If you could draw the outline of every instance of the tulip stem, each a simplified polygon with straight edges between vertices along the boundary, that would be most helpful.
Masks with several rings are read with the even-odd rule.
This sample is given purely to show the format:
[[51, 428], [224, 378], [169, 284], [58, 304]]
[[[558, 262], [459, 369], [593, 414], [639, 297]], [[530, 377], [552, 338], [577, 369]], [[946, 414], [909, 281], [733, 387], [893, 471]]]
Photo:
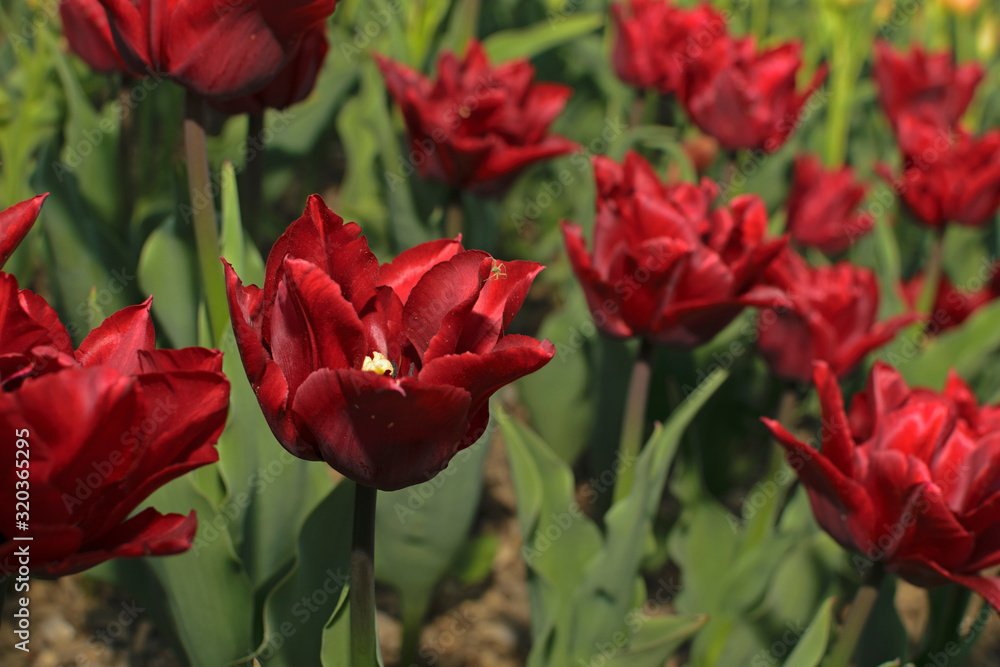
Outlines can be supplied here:
[[248, 139], [251, 145], [261, 147], [248, 157], [245, 167], [244, 183], [240, 190], [243, 197], [242, 215], [252, 238], [256, 238], [259, 233], [262, 219], [262, 209], [265, 149], [263, 145], [264, 127], [264, 115], [262, 111], [248, 114]]
[[943, 234], [934, 230], [932, 234], [931, 248], [926, 270], [924, 274], [924, 284], [919, 296], [917, 307], [919, 313], [933, 318], [933, 312], [943, 268]]
[[627, 397], [619, 447], [620, 468], [614, 489], [613, 502], [617, 502], [627, 496], [632, 486], [634, 478], [634, 464], [641, 450], [652, 370], [652, 360], [655, 349], [652, 343], [643, 337], [634, 365]]
[[449, 197], [449, 202], [446, 209], [444, 222], [445, 238], [454, 239], [464, 232], [464, 213], [460, 195], [457, 192]]
[[854, 82], [856, 76], [852, 45], [853, 38], [842, 11], [831, 8], [833, 32], [830, 75], [832, 79], [829, 106], [829, 119], [826, 130], [825, 157], [826, 166], [830, 168], [842, 166], [846, 160]]
[[864, 628], [878, 598], [883, 571], [880, 564], [876, 563], [858, 590], [852, 603], [840, 634], [823, 667], [848, 667]]
[[374, 548], [375, 514], [377, 492], [375, 488], [357, 484], [355, 490], [352, 540], [350, 582], [349, 593], [352, 667], [371, 667], [377, 665], [377, 653], [376, 610], [374, 598]]
[[190, 197], [190, 215], [193, 219], [198, 258], [208, 313], [209, 324], [213, 341], [219, 341], [229, 318], [222, 264], [219, 260], [220, 246], [214, 203], [213, 189], [208, 160], [205, 126], [205, 103], [203, 97], [189, 90], [186, 99], [186, 112], [184, 124], [185, 146]]

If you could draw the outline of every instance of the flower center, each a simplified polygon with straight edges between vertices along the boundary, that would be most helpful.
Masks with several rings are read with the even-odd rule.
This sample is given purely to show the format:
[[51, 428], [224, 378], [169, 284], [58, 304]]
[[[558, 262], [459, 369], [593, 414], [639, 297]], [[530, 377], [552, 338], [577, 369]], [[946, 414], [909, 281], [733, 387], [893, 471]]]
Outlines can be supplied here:
[[363, 371], [372, 372], [382, 375], [394, 376], [395, 370], [393, 363], [386, 357], [378, 351], [374, 351], [371, 356], [366, 356], [364, 360], [362, 369]]

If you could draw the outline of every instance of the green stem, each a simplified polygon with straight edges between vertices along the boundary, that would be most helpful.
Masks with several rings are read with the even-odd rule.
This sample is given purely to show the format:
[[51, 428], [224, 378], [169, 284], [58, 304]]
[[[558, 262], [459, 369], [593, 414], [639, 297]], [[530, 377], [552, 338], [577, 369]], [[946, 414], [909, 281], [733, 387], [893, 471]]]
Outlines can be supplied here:
[[769, 18], [769, 8], [770, 0], [753, 0], [751, 18], [751, 32], [758, 40], [762, 41], [767, 37]]
[[[243, 182], [240, 191], [243, 199], [242, 216], [251, 237], [255, 239], [259, 236], [262, 217], [262, 209], [265, 153], [263, 147], [254, 153], [252, 159], [248, 159], [243, 175]], [[249, 114], [248, 133], [248, 140], [253, 142], [255, 146], [263, 146], [264, 124], [264, 116], [263, 112]]]
[[[933, 654], [945, 651], [949, 643], [955, 643], [960, 637], [961, 625], [971, 597], [971, 593], [968, 589], [955, 585], [950, 585], [943, 589], [932, 590], [931, 599], [931, 613], [927, 624], [925, 644], [923, 654], [919, 664], [924, 664]], [[943, 600], [943, 604], [935, 604]]]
[[643, 337], [633, 369], [627, 397], [621, 435], [619, 443], [619, 456], [622, 461], [614, 489], [613, 500], [617, 502], [627, 496], [633, 483], [635, 462], [641, 450], [652, 370], [653, 344]]
[[449, 202], [445, 214], [444, 226], [445, 230], [445, 237], [451, 239], [457, 238], [464, 230], [464, 213], [460, 195], [456, 190], [449, 198]]
[[205, 107], [204, 98], [189, 90], [186, 99], [186, 114], [184, 124], [185, 146], [191, 211], [192, 211], [197, 252], [213, 341], [219, 341], [228, 319], [228, 310], [223, 272], [220, 258], [220, 245], [208, 159], [205, 129]]
[[850, 129], [850, 115], [853, 92], [854, 72], [852, 40], [845, 17], [841, 12], [834, 9], [832, 13], [833, 33], [833, 47], [831, 55], [831, 88], [829, 104], [829, 117], [826, 129], [825, 161], [828, 167], [837, 167], [844, 164], [847, 153], [847, 147]]
[[840, 634], [823, 667], [848, 667], [866, 623], [878, 598], [883, 571], [880, 565], [876, 564], [856, 594]]
[[377, 489], [359, 484], [355, 488], [349, 597], [350, 605], [350, 615], [352, 667], [372, 667], [377, 665], [377, 653], [376, 610], [374, 598], [374, 538]]
[[935, 230], [933, 233], [931, 250], [926, 270], [924, 274], [925, 282], [918, 299], [917, 308], [918, 312], [924, 315], [932, 316], [939, 284], [941, 279], [943, 260], [943, 233]]
[[417, 663], [418, 653], [420, 645], [419, 639], [422, 626], [424, 605], [408, 605], [404, 603], [402, 614], [402, 643], [399, 665], [412, 665]]

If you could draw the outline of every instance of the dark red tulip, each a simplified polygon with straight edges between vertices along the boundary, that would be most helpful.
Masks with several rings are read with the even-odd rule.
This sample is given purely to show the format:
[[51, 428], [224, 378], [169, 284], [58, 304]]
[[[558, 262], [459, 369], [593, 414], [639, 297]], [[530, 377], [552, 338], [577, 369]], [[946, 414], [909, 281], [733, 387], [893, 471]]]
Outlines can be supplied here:
[[268, 258], [264, 288], [243, 285], [231, 266], [226, 265], [227, 287], [234, 330], [246, 370], [267, 420], [280, 443], [293, 454], [306, 460], [323, 460], [350, 479], [378, 489], [393, 490], [423, 482], [437, 474], [458, 451], [473, 444], [487, 427], [489, 398], [498, 388], [545, 365], [555, 353], [552, 344], [519, 335], [504, 335], [541, 266], [531, 262], [498, 262], [482, 251], [464, 251], [459, 241], [448, 239], [420, 244], [381, 267], [355, 223], [346, 224], [316, 196], [310, 197], [305, 213], [275, 243]]
[[813, 361], [824, 361], [837, 377], [843, 377], [860, 363], [865, 355], [891, 341], [901, 328], [918, 319], [914, 314], [897, 316], [881, 322], [877, 321], [880, 294], [876, 277], [870, 270], [845, 262], [823, 267], [811, 267], [797, 254], [787, 250], [768, 269], [768, 278], [787, 293], [788, 299], [783, 308], [761, 312], [758, 325], [758, 348], [774, 373], [784, 378], [808, 381], [812, 375]]
[[707, 178], [698, 186], [686, 183], [664, 186], [651, 166], [636, 153], [629, 151], [622, 166], [601, 156], [593, 158], [598, 195], [592, 254], [587, 252], [582, 230], [577, 225], [563, 221], [562, 228], [571, 264], [584, 290], [596, 324], [604, 333], [616, 337], [642, 336], [661, 344], [688, 348], [706, 342], [732, 321], [746, 306], [772, 306], [783, 298], [779, 290], [761, 284], [763, 271], [785, 244], [785, 239], [766, 240], [767, 216], [762, 200], [752, 194], [735, 198], [729, 206], [712, 207], [720, 188]]
[[[973, 289], [960, 289], [952, 283], [948, 276], [942, 273], [928, 319], [927, 328], [928, 332], [936, 334], [959, 326], [976, 311], [1000, 296], [1000, 277], [997, 266], [991, 266], [984, 263], [984, 268], [987, 275], [986, 280], [977, 280]], [[923, 293], [926, 283], [926, 276], [919, 272], [899, 287], [904, 301], [911, 309], [916, 308]]]
[[60, 14], [64, 32], [71, 49], [93, 69], [100, 72], [128, 72], [129, 68], [122, 59], [114, 42], [106, 10], [98, 0], [60, 0]]
[[874, 225], [870, 215], [858, 209], [865, 196], [867, 186], [857, 180], [849, 166], [827, 171], [817, 157], [810, 155], [799, 155], [795, 161], [793, 182], [787, 205], [787, 229], [793, 240], [802, 245], [816, 247], [830, 254], [842, 253], [857, 239], [870, 231]]
[[573, 90], [566, 86], [550, 83], [533, 83], [534, 69], [527, 60], [516, 60], [492, 67], [480, 44], [473, 39], [462, 61], [448, 51], [437, 62], [438, 79], [433, 82], [407, 67], [376, 54], [387, 88], [401, 109], [408, 129], [411, 151], [401, 173], [389, 172], [401, 179], [415, 166], [422, 176], [443, 182], [453, 188], [468, 189], [481, 194], [500, 194], [525, 167], [538, 161], [575, 151], [578, 146], [564, 137], [549, 134], [548, 128], [563, 109]]
[[[204, 349], [156, 350], [149, 301], [114, 313], [74, 350], [67, 332], [45, 300], [28, 290], [20, 290], [13, 276], [0, 272], [0, 425], [9, 436], [0, 439], [0, 454], [11, 464], [0, 467], [0, 499], [11, 511], [0, 514], [0, 574], [15, 571], [16, 536], [31, 536], [31, 568], [34, 575], [59, 576], [84, 570], [112, 558], [177, 554], [191, 547], [197, 526], [196, 515], [162, 514], [151, 508], [132, 514], [153, 491], [191, 470], [218, 460], [214, 444], [225, 426], [230, 386], [221, 371], [221, 353]], [[15, 495], [27, 478], [31, 512], [26, 529], [16, 524]], [[16, 452], [27, 450], [28, 468], [14, 467]]]
[[886, 41], [876, 41], [875, 48], [874, 77], [878, 85], [880, 103], [894, 128], [898, 129], [900, 121], [903, 116], [941, 128], [953, 128], [965, 112], [985, 72], [977, 62], [956, 66], [951, 52], [927, 53], [919, 46], [914, 46], [908, 55], [897, 51]]
[[943, 392], [908, 388], [898, 371], [879, 361], [872, 370], [867, 389], [854, 397], [848, 417], [834, 373], [823, 363], [817, 363], [814, 375], [823, 410], [824, 429], [821, 452], [802, 442], [773, 420], [763, 419], [796, 464], [797, 474], [808, 491], [816, 521], [845, 548], [865, 555], [854, 560], [863, 572], [876, 562], [915, 585], [928, 587], [955, 583], [979, 593], [994, 607], [1000, 606], [1000, 578], [979, 576], [981, 571], [1000, 564], [1000, 461], [1000, 406], [980, 407], [973, 393], [957, 375], [952, 373]]
[[900, 121], [899, 136], [904, 159], [903, 174], [895, 177], [885, 165], [879, 164], [876, 169], [891, 184], [916, 219], [931, 227], [942, 227], [950, 222], [973, 226], [983, 225], [992, 220], [1000, 206], [1000, 131], [993, 130], [978, 137], [972, 136], [960, 129], [949, 131], [904, 116]]
[[227, 100], [210, 100], [211, 106], [220, 111], [232, 115], [262, 113], [266, 108], [284, 109], [306, 99], [314, 88], [329, 49], [325, 23], [321, 23], [309, 30], [302, 38], [298, 47], [287, 64], [271, 81], [264, 89], [253, 94]]
[[826, 65], [821, 66], [808, 86], [802, 91], [796, 90], [796, 80], [801, 64], [801, 44], [793, 42], [758, 52], [754, 38], [733, 39], [719, 36], [684, 69], [684, 79], [679, 91], [681, 100], [689, 116], [705, 132], [713, 136], [727, 149], [753, 148], [772, 152], [777, 150], [798, 126], [803, 106], [826, 77]]
[[0, 213], [0, 270], [4, 266], [11, 255], [30, 230], [36, 219], [43, 203], [48, 194], [37, 196], [30, 200], [16, 204]]
[[675, 6], [668, 0], [626, 0], [612, 5], [611, 10], [616, 32], [613, 59], [615, 70], [620, 79], [639, 88], [654, 88], [663, 93], [675, 93], [681, 84], [685, 67], [711, 42], [725, 34], [725, 19], [707, 3], [689, 11]]
[[221, 0], [217, 2], [167, 2], [163, 0], [63, 0], [64, 27], [71, 45], [88, 63], [100, 70], [122, 69], [135, 74], [154, 74], [169, 77], [190, 90], [209, 98], [229, 98], [252, 94], [263, 89], [290, 61], [304, 35], [325, 21], [334, 11], [336, 0]]

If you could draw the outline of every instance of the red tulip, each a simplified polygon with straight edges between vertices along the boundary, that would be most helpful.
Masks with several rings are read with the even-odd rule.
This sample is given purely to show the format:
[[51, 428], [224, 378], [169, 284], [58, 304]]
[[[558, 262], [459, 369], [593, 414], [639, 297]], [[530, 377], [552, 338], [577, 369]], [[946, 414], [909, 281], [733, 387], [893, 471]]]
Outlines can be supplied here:
[[5, 265], [10, 256], [30, 230], [36, 219], [43, 203], [48, 194], [35, 197], [30, 200], [16, 204], [0, 213], [0, 270]]
[[753, 194], [735, 198], [729, 207], [711, 207], [718, 194], [718, 186], [706, 178], [699, 186], [689, 184], [663, 185], [650, 165], [636, 153], [628, 153], [622, 166], [600, 155], [593, 160], [598, 193], [592, 255], [588, 254], [581, 229], [573, 223], [561, 223], [570, 261], [586, 296], [596, 323], [603, 332], [614, 337], [644, 336], [657, 343], [689, 348], [710, 340], [748, 305], [772, 306], [783, 298], [779, 290], [761, 285], [763, 270], [780, 251], [786, 241], [765, 239], [767, 221], [764, 203]]
[[128, 72], [129, 68], [122, 59], [114, 42], [106, 11], [98, 0], [60, 0], [60, 14], [65, 35], [72, 50], [93, 69], [100, 72]]
[[305, 34], [324, 22], [334, 11], [336, 0], [291, 0], [283, 3], [270, 0], [231, 0], [179, 3], [162, 0], [63, 0], [64, 27], [71, 45], [85, 60], [97, 69], [124, 69], [132, 73], [149, 73], [168, 76], [185, 87], [209, 98], [229, 98], [252, 94], [263, 89], [290, 61]]
[[321, 23], [310, 29], [303, 37], [288, 63], [271, 81], [264, 89], [253, 94], [237, 98], [224, 100], [210, 100], [210, 105], [221, 112], [232, 115], [262, 113], [266, 108], [284, 109], [306, 99], [314, 88], [320, 71], [327, 55], [329, 46], [326, 35], [326, 25]]
[[[959, 326], [976, 311], [1000, 296], [1000, 276], [997, 272], [997, 267], [984, 264], [989, 273], [989, 280], [979, 282], [979, 288], [959, 290], [946, 275], [942, 274], [935, 294], [931, 312], [928, 318], [927, 330], [931, 333], [936, 334]], [[904, 301], [911, 309], [916, 308], [926, 284], [926, 276], [919, 272], [909, 280], [901, 284], [900, 291]]]
[[791, 192], [787, 204], [787, 228], [793, 240], [802, 245], [813, 246], [831, 254], [843, 252], [857, 239], [872, 230], [873, 221], [870, 215], [857, 209], [865, 197], [867, 186], [857, 181], [850, 167], [826, 171], [817, 157], [809, 155], [801, 155], [796, 158]]
[[393, 490], [423, 482], [437, 474], [457, 452], [474, 443], [487, 427], [489, 398], [498, 388], [545, 365], [555, 353], [552, 344], [524, 336], [504, 335], [541, 266], [531, 262], [497, 262], [484, 252], [464, 250], [458, 240], [444, 240], [420, 244], [381, 267], [355, 223], [346, 224], [316, 196], [310, 197], [305, 213], [276, 241], [269, 256], [264, 287], [244, 286], [230, 265], [226, 264], [227, 287], [233, 326], [246, 371], [265, 416], [279, 442], [294, 455], [307, 460], [323, 460], [350, 479], [378, 489]]
[[[204, 349], [156, 350], [149, 301], [114, 313], [73, 351], [68, 333], [43, 298], [19, 287], [14, 277], [0, 272], [0, 424], [9, 437], [0, 438], [0, 456], [13, 463], [18, 451], [27, 451], [27, 468], [0, 466], [0, 501], [12, 510], [0, 515], [0, 574], [16, 571], [14, 536], [31, 536], [31, 569], [35, 575], [56, 576], [82, 571], [112, 558], [177, 554], [191, 547], [198, 523], [194, 515], [161, 514], [151, 507], [133, 515], [134, 510], [157, 488], [193, 469], [218, 460], [214, 445], [225, 424], [230, 386], [221, 371], [221, 353]], [[15, 492], [28, 489], [31, 509], [27, 529], [15, 523]]]
[[913, 314], [897, 316], [881, 322], [877, 321], [879, 302], [878, 283], [873, 272], [846, 262], [825, 267], [811, 268], [799, 255], [788, 250], [768, 270], [768, 278], [788, 293], [787, 308], [761, 312], [758, 326], [758, 348], [774, 373], [784, 378], [808, 381], [811, 376], [814, 361], [824, 361], [836, 376], [843, 377], [860, 363], [865, 355], [891, 341], [902, 328], [918, 318]]
[[996, 458], [1000, 448], [1000, 407], [979, 407], [971, 390], [952, 372], [944, 392], [908, 388], [897, 370], [878, 362], [871, 372], [867, 389], [855, 396], [848, 416], [834, 375], [826, 364], [818, 363], [813, 374], [823, 408], [824, 431], [821, 451], [813, 450], [771, 419], [763, 419], [797, 464], [798, 476], [807, 489], [817, 522], [846, 549], [863, 553], [865, 558], [857, 561], [864, 571], [875, 561], [914, 584], [927, 587], [955, 583], [979, 593], [994, 607], [1000, 606], [1000, 578], [979, 576], [980, 571], [1000, 564], [1000, 496]]
[[677, 8], [667, 0], [626, 0], [612, 5], [611, 10], [616, 29], [616, 36], [613, 58], [616, 74], [624, 81], [639, 88], [654, 88], [663, 93], [672, 93], [678, 90], [684, 75], [684, 69], [700, 51], [717, 38], [725, 34], [725, 19], [706, 3], [692, 10]]
[[481, 194], [500, 194], [525, 167], [535, 162], [574, 151], [579, 147], [568, 139], [547, 133], [549, 126], [562, 110], [573, 91], [570, 87], [549, 83], [533, 83], [534, 69], [526, 60], [515, 60], [495, 67], [491, 66], [480, 44], [473, 40], [463, 61], [448, 51], [438, 61], [438, 79], [433, 83], [413, 70], [380, 56], [375, 56], [389, 91], [401, 109], [408, 129], [411, 150], [408, 163], [414, 165], [422, 176], [442, 181], [451, 187], [468, 189]]
[[875, 47], [874, 77], [878, 85], [880, 104], [895, 129], [903, 116], [942, 128], [953, 128], [965, 112], [984, 73], [982, 67], [975, 62], [956, 67], [951, 52], [927, 54], [920, 46], [915, 46], [909, 54], [898, 53], [886, 41], [877, 41]]
[[983, 225], [993, 219], [1000, 205], [1000, 131], [994, 130], [975, 138], [959, 129], [952, 133], [926, 123], [920, 123], [904, 115], [899, 126], [900, 143], [905, 158], [903, 174], [895, 178], [885, 165], [879, 164], [876, 168], [901, 196], [907, 207], [919, 221], [931, 227], [941, 227], [950, 222], [973, 226]]
[[705, 132], [713, 136], [727, 149], [754, 148], [772, 152], [777, 150], [797, 127], [804, 104], [826, 77], [826, 66], [821, 66], [808, 86], [802, 92], [796, 91], [796, 79], [801, 63], [801, 45], [797, 42], [788, 43], [757, 53], [754, 38], [735, 39], [721, 37], [716, 39], [686, 68], [680, 98], [689, 116]]

